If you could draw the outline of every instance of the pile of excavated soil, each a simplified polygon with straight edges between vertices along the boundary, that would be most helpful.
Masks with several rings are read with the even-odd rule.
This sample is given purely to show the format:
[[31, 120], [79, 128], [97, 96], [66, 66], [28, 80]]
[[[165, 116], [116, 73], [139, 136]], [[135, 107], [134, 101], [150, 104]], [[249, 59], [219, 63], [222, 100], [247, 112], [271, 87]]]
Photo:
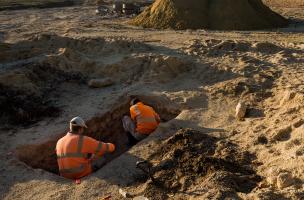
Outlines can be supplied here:
[[200, 196], [200, 199], [210, 199], [239, 198], [238, 193], [250, 193], [257, 185], [260, 180], [261, 182], [261, 177], [257, 175], [253, 168], [251, 163], [255, 156], [247, 152], [241, 152], [237, 145], [227, 141], [222, 141], [215, 137], [196, 131], [189, 129], [182, 129], [173, 136], [163, 142], [160, 148], [153, 154], [149, 160], [152, 163], [157, 163], [152, 169], [155, 182], [148, 180], [141, 188], [144, 196], [154, 199], [169, 199], [168, 194], [172, 194], [176, 197], [180, 194], [189, 194], [206, 189], [205, 196]]
[[181, 29], [204, 29], [227, 30], [249, 30], [274, 28], [287, 26], [288, 22], [283, 17], [272, 11], [259, 0], [195, 0], [184, 1], [182, 0], [157, 0], [154, 4], [147, 9], [141, 14], [131, 21], [131, 24], [146, 27], [157, 28], [162, 29], [166, 28]]

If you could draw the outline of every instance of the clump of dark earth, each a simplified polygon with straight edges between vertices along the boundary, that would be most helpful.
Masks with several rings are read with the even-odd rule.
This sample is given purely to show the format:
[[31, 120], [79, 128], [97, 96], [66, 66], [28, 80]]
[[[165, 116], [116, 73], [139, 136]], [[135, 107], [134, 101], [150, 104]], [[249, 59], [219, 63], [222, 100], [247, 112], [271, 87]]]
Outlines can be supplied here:
[[257, 144], [263, 144], [264, 145], [268, 143], [268, 141], [267, 137], [266, 137], [262, 135], [263, 136], [260, 136], [258, 137], [256, 142], [254, 143]]
[[156, 152], [148, 159], [152, 163], [159, 163], [152, 168], [155, 183], [149, 180], [145, 183], [144, 196], [156, 199], [169, 199], [168, 194], [172, 194], [189, 193], [197, 188], [209, 188], [205, 198], [210, 199], [239, 198], [237, 193], [250, 193], [257, 185], [261, 181], [261, 177], [257, 175], [251, 164], [255, 156], [245, 151], [240, 150], [237, 145], [230, 142], [220, 140], [201, 132], [189, 129], [182, 129], [173, 136], [165, 141]]

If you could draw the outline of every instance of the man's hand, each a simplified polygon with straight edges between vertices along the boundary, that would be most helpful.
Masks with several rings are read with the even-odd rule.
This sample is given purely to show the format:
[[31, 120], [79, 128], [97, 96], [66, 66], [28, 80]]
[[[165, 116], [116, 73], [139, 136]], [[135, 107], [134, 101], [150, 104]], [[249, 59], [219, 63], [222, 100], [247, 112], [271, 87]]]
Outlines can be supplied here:
[[155, 118], [158, 124], [159, 122], [160, 124], [161, 120], [158, 114], [156, 112], [155, 114]]
[[94, 160], [98, 159], [98, 156], [94, 154], [93, 153], [89, 159], [88, 158], [89, 162], [95, 161]]

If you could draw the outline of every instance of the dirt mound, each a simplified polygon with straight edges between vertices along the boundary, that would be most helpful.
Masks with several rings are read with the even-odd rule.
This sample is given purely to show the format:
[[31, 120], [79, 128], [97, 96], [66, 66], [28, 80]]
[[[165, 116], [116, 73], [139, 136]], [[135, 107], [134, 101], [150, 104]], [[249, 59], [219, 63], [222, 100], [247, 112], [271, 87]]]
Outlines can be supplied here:
[[203, 199], [212, 199], [237, 198], [239, 193], [250, 193], [261, 179], [255, 172], [251, 166], [251, 162], [255, 157], [247, 152], [240, 151], [237, 145], [225, 141], [221, 141], [216, 138], [194, 130], [187, 129], [178, 131], [177, 133], [162, 144], [160, 149], [153, 154], [150, 159], [151, 163], [160, 163], [152, 168], [155, 180], [155, 182], [147, 181], [143, 187], [143, 192], [146, 197], [153, 197], [153, 199], [167, 199], [169, 194], [174, 194], [175, 198], [179, 194], [189, 194], [198, 191], [204, 187], [207, 191]]
[[157, 0], [154, 4], [147, 9], [140, 15], [131, 21], [131, 24], [146, 27], [158, 28], [163, 29], [163, 28], [184, 29], [198, 29], [203, 28], [221, 30], [247, 30], [264, 29], [282, 27], [287, 25], [287, 20], [272, 11], [259, 0], [211, 0], [191, 0], [187, 1], [179, 0]]

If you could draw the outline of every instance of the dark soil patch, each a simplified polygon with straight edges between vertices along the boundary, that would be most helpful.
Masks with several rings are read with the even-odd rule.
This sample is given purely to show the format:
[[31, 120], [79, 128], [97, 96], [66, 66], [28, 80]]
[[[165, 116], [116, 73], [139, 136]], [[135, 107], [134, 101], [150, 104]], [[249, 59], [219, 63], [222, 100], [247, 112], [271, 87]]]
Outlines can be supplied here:
[[49, 102], [45, 101], [43, 97], [35, 95], [29, 95], [24, 92], [8, 88], [0, 85], [0, 109], [1, 111], [0, 118], [4, 123], [2, 124], [23, 125], [27, 125], [35, 122], [43, 117], [55, 117], [60, 113], [60, 109], [54, 106]]
[[40, 8], [38, 9], [45, 8], [64, 7], [71, 6], [75, 5], [75, 2], [72, 0], [66, 0], [62, 1], [58, 0], [40, 1], [34, 0], [26, 0], [22, 1], [17, 1], [3, 2], [1, 3], [0, 1], [0, 11], [7, 10], [17, 10], [35, 8]]
[[266, 136], [262, 135], [263, 136], [258, 136], [258, 137], [254, 144], [256, 145], [259, 144], [266, 145], [268, 142], [268, 140]]
[[242, 152], [235, 144], [217, 139], [206, 134], [188, 129], [178, 131], [176, 134], [164, 142], [158, 150], [149, 160], [153, 163], [159, 163], [152, 168], [156, 183], [148, 181], [145, 185], [144, 195], [151, 198], [156, 197], [162, 197], [157, 199], [168, 199], [167, 193], [173, 194], [190, 193], [197, 188], [208, 188], [208, 195], [205, 199], [212, 199], [237, 198], [237, 192], [248, 193], [254, 189], [261, 180], [261, 177], [257, 175], [253, 168], [251, 167], [251, 163], [255, 156], [246, 152]]
[[260, 118], [265, 117], [264, 111], [260, 109], [254, 108], [248, 108], [246, 112], [246, 117], [249, 118]]
[[31, 64], [23, 67], [21, 71], [15, 72], [25, 74], [28, 79], [37, 86], [39, 90], [37, 93], [29, 92], [21, 89], [8, 86], [0, 85], [0, 111], [1, 109], [0, 118], [3, 121], [2, 125], [19, 125], [24, 126], [35, 123], [45, 117], [57, 117], [60, 113], [60, 108], [56, 107], [49, 99], [49, 95], [50, 91], [54, 90], [58, 85], [64, 83], [62, 82], [75, 81], [81, 83], [85, 82], [83, 77], [79, 74], [73, 73], [67, 73], [60, 70], [56, 69], [48, 64]]

